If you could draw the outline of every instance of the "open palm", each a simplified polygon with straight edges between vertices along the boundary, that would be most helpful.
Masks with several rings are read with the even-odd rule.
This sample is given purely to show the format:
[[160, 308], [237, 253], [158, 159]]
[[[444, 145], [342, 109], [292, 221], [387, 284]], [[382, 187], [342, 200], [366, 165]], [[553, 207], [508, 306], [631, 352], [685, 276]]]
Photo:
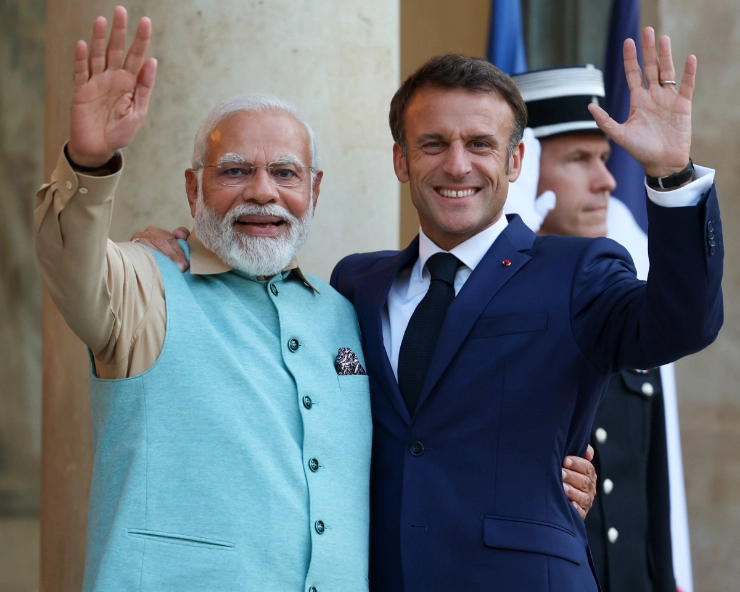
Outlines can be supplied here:
[[77, 43], [75, 63], [75, 82], [71, 113], [71, 129], [68, 149], [70, 157], [76, 164], [91, 167], [100, 166], [112, 158], [116, 151], [128, 145], [145, 120], [149, 102], [156, 75], [156, 63], [154, 59], [145, 60], [151, 34], [151, 23], [148, 18], [141, 18], [135, 39], [126, 56], [125, 50], [127, 15], [125, 9], [119, 6], [115, 10], [111, 35], [106, 49], [106, 21], [102, 16], [95, 20], [89, 53], [84, 40]]
[[644, 166], [647, 175], [657, 177], [665, 176], [682, 170], [689, 162], [691, 138], [691, 101], [695, 87], [696, 57], [688, 56], [679, 92], [675, 88], [675, 72], [671, 54], [670, 39], [664, 36], [660, 38], [659, 52], [656, 48], [655, 35], [652, 28], [646, 28], [643, 34], [643, 50], [647, 88], [643, 83], [642, 72], [638, 64], [635, 43], [629, 38], [624, 45], [624, 57], [625, 71], [630, 92], [630, 113], [626, 122], [618, 124], [602, 109], [594, 104], [589, 107], [600, 128]]

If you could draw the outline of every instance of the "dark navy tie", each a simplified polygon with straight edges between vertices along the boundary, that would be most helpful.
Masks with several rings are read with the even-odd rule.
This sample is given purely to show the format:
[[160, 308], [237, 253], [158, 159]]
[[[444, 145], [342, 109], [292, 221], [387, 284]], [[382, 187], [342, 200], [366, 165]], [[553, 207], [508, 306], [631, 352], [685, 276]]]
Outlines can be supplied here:
[[437, 253], [428, 259], [426, 266], [432, 276], [428, 291], [411, 316], [400, 347], [398, 366], [398, 384], [410, 414], [414, 414], [438, 338], [449, 306], [455, 298], [454, 281], [457, 270], [461, 263], [455, 256], [449, 253]]

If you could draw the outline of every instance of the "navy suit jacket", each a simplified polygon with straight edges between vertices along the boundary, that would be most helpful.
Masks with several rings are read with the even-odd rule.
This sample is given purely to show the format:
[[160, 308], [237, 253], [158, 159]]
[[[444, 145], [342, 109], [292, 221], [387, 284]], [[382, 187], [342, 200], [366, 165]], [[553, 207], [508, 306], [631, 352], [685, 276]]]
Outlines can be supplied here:
[[721, 284], [723, 254], [721, 225], [714, 187], [697, 207], [661, 208], [648, 201], [651, 270], [648, 283], [637, 280], [628, 252], [612, 240], [535, 236], [516, 215], [487, 252], [449, 308], [414, 417], [409, 416], [382, 342], [381, 315], [390, 288], [398, 272], [418, 259], [418, 239], [403, 251], [352, 255], [339, 262], [332, 276], [332, 284], [355, 305], [361, 326], [371, 390], [374, 429], [371, 480], [371, 533], [370, 588], [378, 592], [427, 592], [439, 590], [526, 592], [581, 592], [597, 590], [583, 522], [566, 498], [562, 485], [561, 464], [565, 455], [582, 455], [588, 443], [591, 424], [611, 373], [621, 369], [657, 367], [703, 348], [715, 339], [723, 319]]

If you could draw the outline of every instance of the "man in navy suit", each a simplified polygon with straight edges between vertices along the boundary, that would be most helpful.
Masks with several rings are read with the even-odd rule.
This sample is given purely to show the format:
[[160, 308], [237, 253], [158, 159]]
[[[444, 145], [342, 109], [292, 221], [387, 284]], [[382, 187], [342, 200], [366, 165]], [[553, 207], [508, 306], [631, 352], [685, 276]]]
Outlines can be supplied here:
[[645, 88], [633, 41], [625, 42], [625, 68], [633, 97], [629, 120], [620, 126], [595, 104], [588, 107], [600, 127], [644, 166], [649, 190], [651, 276], [647, 283], [637, 280], [628, 252], [610, 240], [535, 235], [515, 216], [502, 216], [508, 187], [519, 175], [523, 150], [521, 139], [527, 111], [512, 81], [486, 62], [455, 55], [433, 58], [403, 84], [390, 104], [395, 170], [400, 182], [408, 182], [421, 225], [420, 234], [405, 251], [348, 256], [336, 266], [331, 283], [356, 305], [371, 384], [374, 431], [371, 485], [371, 589], [376, 591], [495, 590], [517, 592], [598, 590], [583, 523], [562, 490], [560, 460], [566, 455], [584, 453], [595, 411], [612, 373], [627, 367], [655, 367], [701, 349], [713, 341], [723, 321], [721, 285], [723, 250], [718, 204], [712, 180], [695, 173], [690, 161], [691, 105], [697, 61], [689, 56], [678, 92], [668, 37], [656, 44], [652, 28], [643, 33]]

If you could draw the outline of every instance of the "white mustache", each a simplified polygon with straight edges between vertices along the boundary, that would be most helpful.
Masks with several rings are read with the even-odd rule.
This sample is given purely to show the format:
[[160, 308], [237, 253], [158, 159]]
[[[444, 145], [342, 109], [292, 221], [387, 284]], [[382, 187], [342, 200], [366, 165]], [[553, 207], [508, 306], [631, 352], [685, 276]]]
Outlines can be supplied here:
[[276, 204], [258, 205], [249, 205], [243, 204], [226, 213], [223, 221], [232, 227], [240, 217], [252, 215], [259, 216], [271, 216], [278, 217], [289, 224], [295, 224], [299, 222], [298, 218], [293, 215], [286, 209]]

